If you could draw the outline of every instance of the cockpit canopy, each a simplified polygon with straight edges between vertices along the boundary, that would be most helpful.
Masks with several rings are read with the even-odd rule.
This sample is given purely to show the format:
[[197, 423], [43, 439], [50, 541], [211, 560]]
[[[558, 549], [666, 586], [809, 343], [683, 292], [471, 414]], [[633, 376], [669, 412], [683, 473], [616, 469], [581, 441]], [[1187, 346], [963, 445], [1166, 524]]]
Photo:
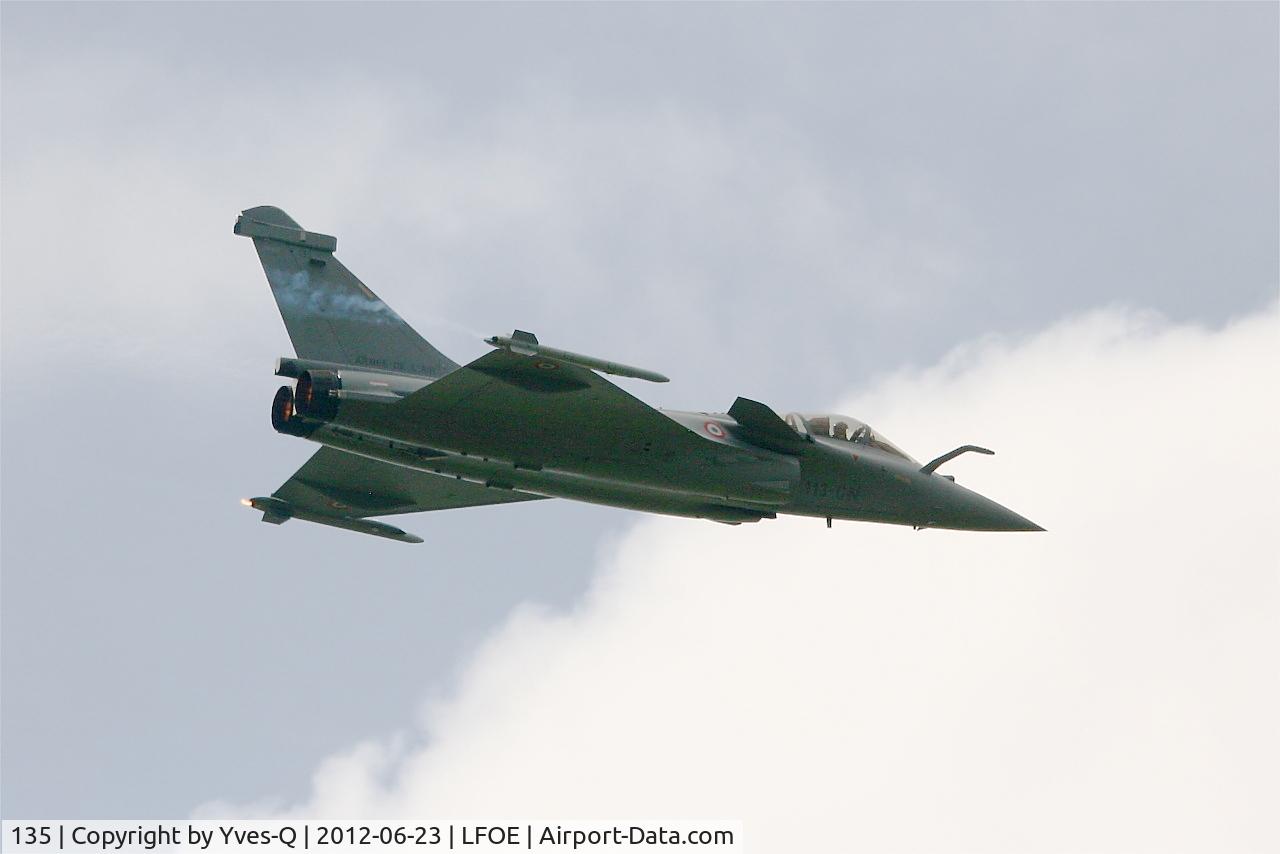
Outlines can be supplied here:
[[837, 414], [807, 414], [791, 413], [786, 418], [787, 423], [795, 430], [803, 435], [821, 436], [873, 447], [899, 458], [915, 463], [916, 461], [865, 423], [851, 417]]

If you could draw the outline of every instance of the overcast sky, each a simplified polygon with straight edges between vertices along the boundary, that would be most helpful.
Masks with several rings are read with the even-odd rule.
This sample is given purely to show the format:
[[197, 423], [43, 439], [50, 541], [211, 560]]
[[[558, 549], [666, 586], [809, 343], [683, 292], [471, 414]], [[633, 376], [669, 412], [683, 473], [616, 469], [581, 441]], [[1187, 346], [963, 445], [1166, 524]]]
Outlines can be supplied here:
[[[795, 619], [802, 591], [890, 595], [905, 627], [945, 612], [968, 625], [995, 619], [1007, 631], [944, 669], [923, 668], [900, 703], [981, 721], [1025, 699], [1026, 717], [1003, 721], [1031, 745], [1050, 739], [1057, 693], [1028, 698], [1002, 681], [1022, 674], [993, 652], [1053, 625], [1069, 648], [1101, 626], [1110, 643], [1082, 646], [1069, 671], [1087, 697], [1124, 706], [1095, 727], [1089, 755], [1130, 769], [1120, 744], [1148, 725], [1118, 684], [1114, 661], [1144, 672], [1133, 637], [1214, 639], [1218, 655], [1189, 669], [1187, 694], [1170, 695], [1171, 734], [1232, 732], [1220, 751], [1152, 738], [1174, 779], [1151, 800], [1203, 821], [1236, 821], [1240, 851], [1272, 838], [1176, 775], [1217, 772], [1242, 791], [1275, 792], [1275, 733], [1245, 708], [1276, 711], [1276, 498], [1247, 491], [1277, 472], [1248, 393], [1214, 398], [1215, 374], [1177, 400], [1183, 371], [1210, 358], [1258, 393], [1274, 384], [1275, 305], [1280, 257], [1277, 8], [1274, 4], [649, 6], [33, 5], [0, 6], [3, 397], [3, 812], [6, 817], [178, 816], [207, 803], [314, 804], [313, 771], [368, 738], [450, 747], [441, 769], [488, 767], [421, 708], [465, 709], [476, 696], [519, 709], [533, 694], [476, 695], [474, 685], [529, 614], [584, 614], [638, 644], [626, 613], [592, 610], [602, 577], [655, 586], [693, 622], [642, 662], [711, 654], [694, 615], [724, 612], [715, 629], [732, 637]], [[308, 228], [337, 235], [341, 259], [423, 334], [460, 362], [484, 352], [479, 336], [530, 328], [547, 343], [661, 370], [671, 385], [627, 387], [659, 406], [721, 410], [742, 393], [786, 410], [850, 408], [920, 458], [970, 440], [995, 446], [999, 456], [956, 464], [961, 480], [1052, 529], [1028, 541], [780, 523], [748, 528], [644, 521], [628, 513], [553, 501], [404, 518], [428, 542], [415, 548], [300, 523], [263, 526], [236, 499], [270, 492], [308, 457], [310, 446], [269, 430], [272, 362], [290, 348], [250, 243], [229, 230], [241, 208], [275, 203]], [[1159, 515], [1122, 490], [1129, 451], [1108, 439], [1112, 422], [1130, 444], [1161, 436]], [[757, 547], [778, 560], [745, 576], [778, 596], [738, 599], [718, 557]], [[1136, 851], [1142, 840], [1112, 807], [1081, 848]], [[926, 660], [934, 639], [899, 641], [858, 662], [875, 672]], [[1093, 393], [1121, 352], [1150, 383]], [[981, 776], [956, 783], [979, 814], [1007, 791]], [[1089, 607], [1113, 596], [1108, 578], [1123, 579], [1126, 630]], [[1070, 587], [1060, 612], [1054, 585], [1008, 583], [1013, 565]], [[809, 721], [801, 688], [779, 683], [801, 699], [776, 713], [781, 725]], [[1030, 776], [1065, 773], [1055, 752], [1019, 769]], [[821, 717], [814, 738], [864, 738]], [[1213, 464], [1257, 472], [1246, 484], [1219, 480]], [[986, 678], [1002, 690], [956, 694], [953, 685]], [[1181, 554], [1172, 582], [1147, 562]], [[1106, 517], [1067, 509], [1108, 495]], [[1253, 495], [1238, 514], [1202, 505]], [[1007, 376], [975, 354], [993, 352], [1013, 361]], [[644, 706], [607, 709], [624, 729]], [[839, 649], [862, 638], [836, 634], [811, 639]], [[1054, 422], [1012, 416], [1031, 406], [1058, 415]], [[955, 574], [939, 580], [927, 567], [954, 558]], [[1171, 542], [1144, 558], [1152, 527]], [[951, 397], [937, 375], [970, 378]], [[1229, 590], [1196, 586], [1208, 576], [1237, 581]], [[1149, 684], [1174, 684], [1162, 657]], [[705, 811], [727, 817], [736, 804], [715, 800]], [[922, 757], [913, 768], [952, 780]], [[547, 684], [576, 673], [562, 661]]]

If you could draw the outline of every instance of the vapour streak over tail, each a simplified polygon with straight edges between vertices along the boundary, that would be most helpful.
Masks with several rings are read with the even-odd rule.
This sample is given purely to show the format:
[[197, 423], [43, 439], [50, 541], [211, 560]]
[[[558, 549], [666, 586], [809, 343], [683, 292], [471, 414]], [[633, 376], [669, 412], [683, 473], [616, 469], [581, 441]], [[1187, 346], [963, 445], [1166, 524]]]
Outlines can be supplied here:
[[335, 258], [336, 238], [306, 231], [282, 210], [268, 205], [246, 209], [237, 220], [234, 233], [252, 238], [295, 351], [300, 358], [371, 367], [438, 378], [459, 367], [431, 345]]

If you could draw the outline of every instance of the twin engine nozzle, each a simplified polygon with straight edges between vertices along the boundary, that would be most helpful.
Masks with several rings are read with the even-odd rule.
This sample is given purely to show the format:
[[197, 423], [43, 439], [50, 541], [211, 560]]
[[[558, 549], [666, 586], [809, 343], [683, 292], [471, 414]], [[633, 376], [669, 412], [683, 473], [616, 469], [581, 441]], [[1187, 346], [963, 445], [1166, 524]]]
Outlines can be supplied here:
[[302, 368], [298, 360], [282, 360], [277, 375], [297, 377], [296, 389], [283, 385], [276, 393], [271, 410], [272, 427], [279, 432], [291, 435], [307, 436], [322, 424], [332, 421], [346, 401], [359, 401], [363, 403], [388, 404], [396, 402], [430, 383], [430, 378], [325, 364], [324, 368]]
[[296, 391], [289, 386], [281, 386], [276, 393], [271, 408], [271, 422], [274, 429], [285, 434], [299, 436], [309, 435], [322, 423], [330, 421], [336, 416], [341, 403], [338, 393], [342, 387], [341, 378], [337, 371], [317, 370], [302, 371], [297, 381]]

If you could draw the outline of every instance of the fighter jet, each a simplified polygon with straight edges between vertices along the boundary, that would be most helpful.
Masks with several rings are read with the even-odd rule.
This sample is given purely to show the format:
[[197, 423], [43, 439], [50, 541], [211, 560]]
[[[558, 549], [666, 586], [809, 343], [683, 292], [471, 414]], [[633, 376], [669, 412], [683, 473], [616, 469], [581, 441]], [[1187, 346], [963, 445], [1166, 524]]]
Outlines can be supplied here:
[[278, 359], [275, 373], [292, 381], [275, 392], [270, 423], [281, 433], [310, 440], [322, 447], [272, 495], [242, 500], [273, 524], [298, 519], [416, 544], [421, 538], [369, 517], [559, 498], [738, 525], [784, 514], [845, 520], [976, 531], [1038, 531], [1044, 529], [936, 471], [963, 452], [993, 453], [967, 444], [922, 465], [866, 423], [841, 414], [779, 414], [763, 403], [739, 396], [725, 413], [657, 410], [605, 378], [605, 374], [661, 383], [668, 379], [657, 372], [547, 346], [526, 330], [485, 340], [494, 350], [461, 367], [431, 345], [335, 258], [336, 238], [306, 230], [276, 206], [245, 209], [233, 232], [252, 239], [296, 354]]

